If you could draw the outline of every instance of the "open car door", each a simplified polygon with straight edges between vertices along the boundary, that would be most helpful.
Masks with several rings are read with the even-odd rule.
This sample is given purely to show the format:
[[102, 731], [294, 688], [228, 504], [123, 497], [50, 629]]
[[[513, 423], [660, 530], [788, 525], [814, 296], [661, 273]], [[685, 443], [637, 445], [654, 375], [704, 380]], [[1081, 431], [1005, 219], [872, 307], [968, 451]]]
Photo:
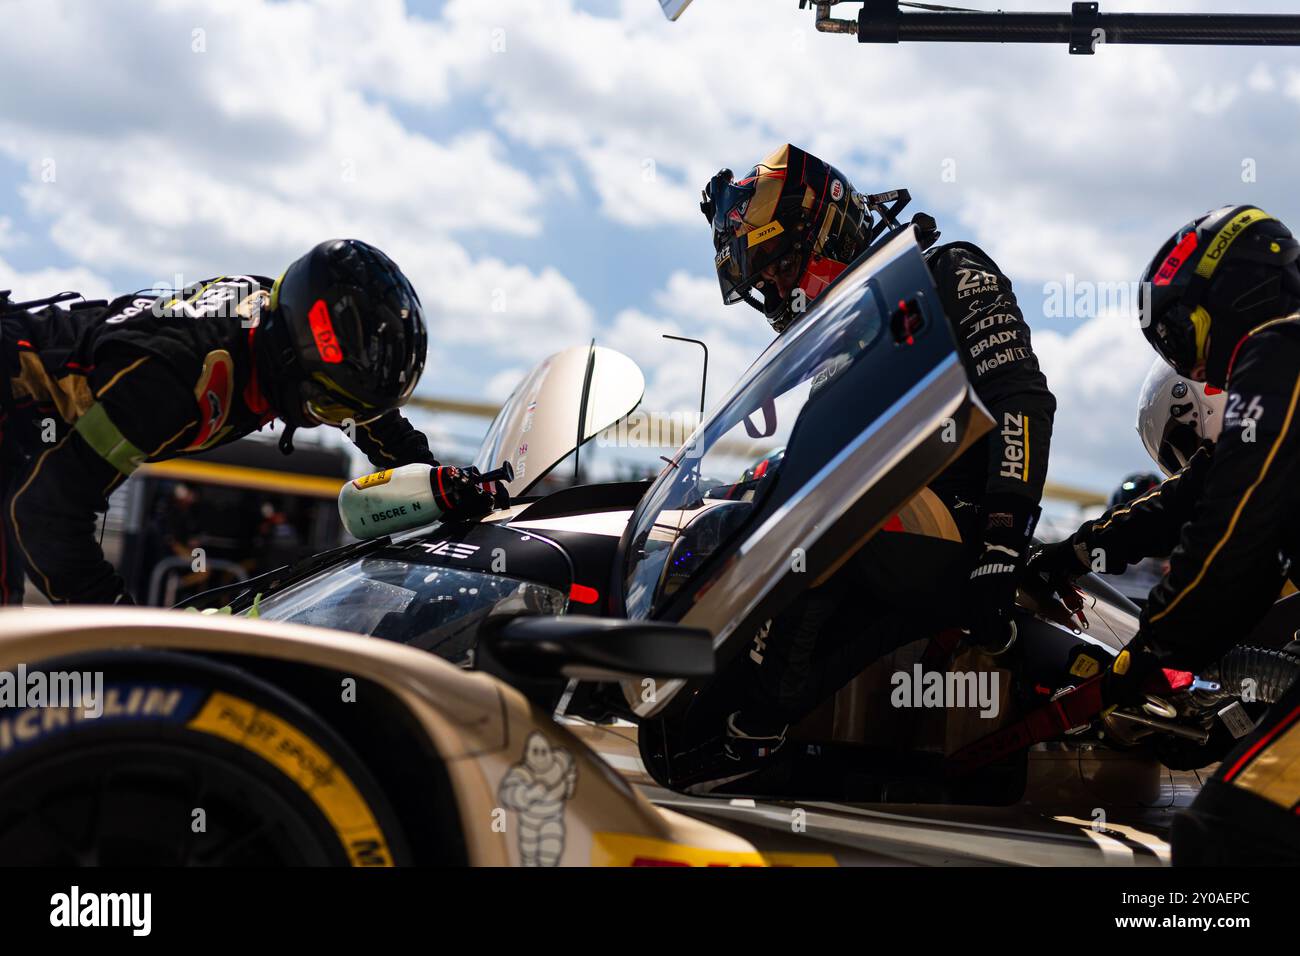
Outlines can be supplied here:
[[[759, 625], [803, 590], [830, 575], [915, 494], [993, 424], [969, 384], [938, 294], [910, 227], [889, 238], [845, 273], [802, 320], [774, 342], [674, 457], [642, 499], [625, 532], [613, 583], [627, 617], [675, 621], [713, 633], [719, 670], [742, 648]], [[662, 713], [687, 686], [680, 680], [653, 683], [648, 679], [622, 685], [629, 707], [642, 718]]]
[[512, 497], [523, 497], [556, 465], [570, 455], [574, 449], [635, 410], [643, 398], [645, 382], [643, 373], [632, 359], [616, 350], [593, 345], [572, 347], [549, 356], [532, 369], [511, 394], [492, 423], [472, 463], [482, 471], [492, 470], [508, 459], [514, 470]]

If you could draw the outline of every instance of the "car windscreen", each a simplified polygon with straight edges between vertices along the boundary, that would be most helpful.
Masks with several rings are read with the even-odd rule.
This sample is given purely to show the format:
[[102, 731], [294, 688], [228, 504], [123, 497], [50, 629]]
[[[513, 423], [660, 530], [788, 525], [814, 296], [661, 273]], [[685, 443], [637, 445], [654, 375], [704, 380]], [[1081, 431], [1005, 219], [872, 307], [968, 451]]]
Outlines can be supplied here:
[[329, 628], [396, 641], [425, 649], [463, 667], [471, 664], [478, 628], [485, 617], [494, 610], [550, 615], [563, 613], [567, 599], [562, 593], [550, 587], [506, 576], [424, 564], [382, 556], [368, 556], [340, 565], [261, 600], [255, 613], [261, 618]]
[[[845, 372], [881, 338], [885, 323], [873, 288], [865, 283], [834, 297], [777, 341], [749, 370], [731, 394], [672, 459], [644, 497], [634, 519], [623, 576], [625, 610], [630, 618], [653, 616], [723, 547], [738, 537], [779, 480], [784, 462], [783, 451], [795, 429], [815, 417], [818, 394], [835, 378]], [[823, 450], [828, 461], [838, 449]]]

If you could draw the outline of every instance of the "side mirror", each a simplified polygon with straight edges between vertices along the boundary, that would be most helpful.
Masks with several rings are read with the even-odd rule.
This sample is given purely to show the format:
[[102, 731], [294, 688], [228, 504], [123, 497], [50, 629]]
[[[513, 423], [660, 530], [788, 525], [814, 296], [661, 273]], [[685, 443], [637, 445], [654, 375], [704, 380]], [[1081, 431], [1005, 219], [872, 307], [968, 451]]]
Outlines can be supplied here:
[[661, 622], [578, 616], [514, 616], [488, 628], [482, 639], [493, 660], [512, 673], [540, 679], [566, 678], [593, 681], [615, 681], [649, 676], [658, 679], [704, 677], [714, 672], [714, 653], [711, 635], [707, 631]]

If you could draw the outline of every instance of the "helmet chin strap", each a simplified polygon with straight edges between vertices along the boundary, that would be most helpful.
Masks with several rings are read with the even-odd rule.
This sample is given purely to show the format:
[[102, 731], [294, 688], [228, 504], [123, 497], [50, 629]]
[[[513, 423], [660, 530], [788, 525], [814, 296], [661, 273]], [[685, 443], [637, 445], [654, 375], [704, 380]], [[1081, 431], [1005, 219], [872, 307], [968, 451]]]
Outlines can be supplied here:
[[[254, 341], [255, 353], [253, 357], [263, 392], [270, 404], [272, 410], [284, 423], [284, 429], [277, 446], [283, 455], [289, 455], [294, 451], [293, 434], [298, 428], [309, 427], [302, 410], [297, 379], [286, 374], [293, 366], [293, 353], [281, 339], [277, 316], [271, 311], [263, 311], [260, 329], [264, 334]], [[278, 368], [276, 364], [277, 352], [279, 361]]]
[[294, 449], [292, 438], [297, 426], [293, 425], [286, 421], [284, 431], [278, 443], [279, 450], [284, 455], [288, 455], [292, 453]]
[[273, 401], [277, 412], [284, 424], [284, 430], [278, 444], [281, 454], [290, 455], [294, 449], [293, 436], [296, 430], [307, 425], [301, 409], [301, 400], [298, 394], [298, 390], [293, 382], [283, 382], [275, 389]]
[[293, 435], [297, 430], [315, 428], [323, 422], [307, 413], [297, 380], [286, 380], [275, 391], [274, 403], [278, 414], [285, 426], [284, 432], [279, 442], [279, 448], [283, 454], [290, 454], [293, 450]]

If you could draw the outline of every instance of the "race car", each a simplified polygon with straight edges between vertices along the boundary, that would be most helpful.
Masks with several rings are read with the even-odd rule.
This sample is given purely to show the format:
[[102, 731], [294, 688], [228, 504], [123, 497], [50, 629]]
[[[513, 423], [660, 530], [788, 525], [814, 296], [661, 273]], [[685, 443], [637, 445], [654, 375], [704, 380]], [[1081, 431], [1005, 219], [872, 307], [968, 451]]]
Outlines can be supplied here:
[[[601, 428], [635, 409], [643, 382], [627, 357], [593, 346], [557, 353], [530, 374], [503, 407], [474, 464], [486, 471], [505, 461], [515, 476], [507, 505], [480, 519], [446, 522], [362, 541], [194, 600], [195, 611], [96, 609], [0, 612], [0, 670], [46, 689], [99, 688], [79, 697], [0, 699], [0, 863], [686, 865], [968, 860], [1110, 862], [1116, 840], [1138, 841], [1146, 862], [1160, 862], [1168, 811], [1195, 790], [1177, 770], [1211, 763], [1241, 705], [1211, 674], [1179, 698], [1087, 720], [980, 761], [980, 744], [1066, 697], [1112, 658], [1137, 631], [1133, 606], [1097, 578], [1087, 579], [1080, 604], [1024, 593], [1014, 665], [929, 634], [869, 669], [796, 729], [778, 770], [702, 796], [685, 795], [680, 768], [730, 694], [739, 655], [767, 620], [885, 524], [929, 521], [926, 483], [991, 426], [968, 382], [916, 240], [907, 229], [886, 240], [842, 276], [801, 323], [773, 342], [653, 480], [555, 488], [556, 469]], [[897, 671], [928, 665], [1000, 675], [999, 709], [991, 721], [957, 709], [892, 710], [881, 689]], [[1273, 649], [1240, 648], [1225, 665], [1271, 675], [1256, 691], [1264, 704], [1294, 677], [1300, 661]], [[1095, 807], [1106, 806], [1110, 821], [1098, 831]]]
[[[667, 863], [765, 865], [751, 843], [717, 828], [653, 806], [598, 757], [517, 691], [485, 674], [467, 672], [418, 649], [335, 631], [236, 617], [138, 609], [72, 609], [3, 613], [3, 669], [24, 677], [27, 700], [0, 712], [0, 861], [7, 865], [336, 865], [453, 864], [538, 866]], [[712, 663], [706, 634], [646, 626], [621, 635], [637, 669], [661, 670], [648, 655], [672, 655], [684, 664], [661, 672], [696, 671]], [[77, 699], [38, 700], [30, 681], [39, 673], [54, 688], [62, 676], [85, 676]], [[583, 666], [583, 654], [571, 654], [560, 666]]]

